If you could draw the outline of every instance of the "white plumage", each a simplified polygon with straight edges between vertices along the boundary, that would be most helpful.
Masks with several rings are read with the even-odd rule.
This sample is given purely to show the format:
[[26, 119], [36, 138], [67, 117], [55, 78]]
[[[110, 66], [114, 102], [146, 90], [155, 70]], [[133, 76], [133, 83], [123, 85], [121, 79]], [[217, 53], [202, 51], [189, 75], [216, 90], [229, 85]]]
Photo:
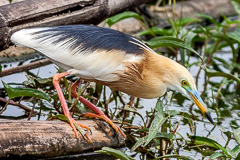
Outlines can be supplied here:
[[[84, 40], [81, 43], [73, 44], [77, 42], [76, 37], [71, 34], [67, 35], [68, 32], [64, 33], [60, 31], [56, 30], [50, 30], [53, 28], [42, 27], [38, 28], [25, 29], [18, 31], [13, 34], [11, 38], [12, 42], [19, 46], [23, 46], [32, 48], [42, 53], [52, 60], [56, 64], [65, 70], [66, 70], [85, 79], [95, 79], [101, 81], [111, 81], [120, 80], [116, 73], [122, 72], [127, 69], [124, 64], [130, 62], [137, 62], [141, 61], [145, 56], [142, 54], [127, 53], [127, 50], [114, 48], [110, 49], [103, 47], [99, 49], [88, 49], [92, 46], [86, 47], [83, 46]], [[147, 47], [139, 41], [129, 36], [130, 41], [129, 44], [134, 45], [138, 44], [140, 48], [141, 47]], [[107, 39], [108, 33], [102, 33], [101, 38]], [[109, 31], [109, 29], [104, 29], [99, 32], [104, 32]], [[95, 29], [100, 29], [99, 27], [95, 27]], [[91, 38], [97, 38], [98, 35], [95, 35], [96, 37]], [[112, 43], [119, 43], [117, 41]]]

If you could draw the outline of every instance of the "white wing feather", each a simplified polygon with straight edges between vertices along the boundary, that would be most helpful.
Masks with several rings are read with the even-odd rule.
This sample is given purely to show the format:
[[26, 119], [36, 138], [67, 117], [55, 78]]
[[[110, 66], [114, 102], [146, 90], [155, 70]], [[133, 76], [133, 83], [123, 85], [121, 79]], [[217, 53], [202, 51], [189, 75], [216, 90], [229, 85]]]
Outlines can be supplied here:
[[[113, 73], [121, 72], [125, 70], [124, 62], [138, 62], [143, 59], [143, 54], [130, 54], [123, 50], [117, 50], [113, 48], [112, 50], [99, 49], [95, 49], [94, 51], [86, 49], [82, 44], [78, 44], [78, 46], [74, 48], [71, 48], [76, 41], [76, 39], [71, 37], [58, 41], [63, 36], [60, 34], [56, 36], [48, 35], [45, 32], [45, 35], [41, 37], [40, 34], [34, 34], [36, 33], [51, 29], [51, 27], [42, 27], [40, 28], [24, 29], [16, 32], [12, 35], [11, 39], [13, 43], [20, 46], [29, 47], [34, 49], [42, 53], [51, 59], [59, 66], [64, 69], [69, 71], [74, 74], [86, 79], [95, 79], [103, 81], [113, 81], [118, 80], [118, 75]], [[57, 41], [59, 42], [55, 43]]]

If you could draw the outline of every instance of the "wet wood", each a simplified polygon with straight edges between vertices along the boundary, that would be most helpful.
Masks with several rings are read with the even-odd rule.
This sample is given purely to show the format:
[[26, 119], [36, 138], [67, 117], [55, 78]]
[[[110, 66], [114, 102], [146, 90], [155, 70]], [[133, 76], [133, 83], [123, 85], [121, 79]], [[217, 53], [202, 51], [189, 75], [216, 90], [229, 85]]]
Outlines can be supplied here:
[[92, 133], [90, 136], [92, 139], [93, 143], [91, 144], [81, 137], [77, 139], [76, 138], [72, 129], [68, 123], [60, 121], [0, 121], [0, 134], [1, 132], [0, 141], [0, 159], [4, 159], [6, 157], [14, 158], [18, 157], [25, 158], [40, 158], [53, 157], [76, 154], [98, 150], [104, 147], [110, 147], [115, 148], [124, 146], [124, 140], [121, 135], [115, 132], [112, 127], [105, 122], [100, 120], [79, 120], [78, 122], [89, 127]]
[[73, 24], [82, 24], [80, 23], [89, 24], [97, 24], [106, 18], [129, 8], [132, 8], [139, 5], [147, 2], [152, 0], [88, 0], [28, 0], [9, 5], [5, 5], [0, 7], [0, 50], [7, 48], [10, 43], [10, 37], [12, 33], [20, 29], [25, 28], [36, 26], [51, 26]]

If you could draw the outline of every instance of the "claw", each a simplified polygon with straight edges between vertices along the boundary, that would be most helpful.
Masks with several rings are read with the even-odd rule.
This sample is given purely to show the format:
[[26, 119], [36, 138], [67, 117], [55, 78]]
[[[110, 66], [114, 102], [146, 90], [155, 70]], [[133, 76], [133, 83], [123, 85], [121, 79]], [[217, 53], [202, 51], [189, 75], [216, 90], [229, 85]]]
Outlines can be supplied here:
[[84, 129], [89, 130], [91, 130], [86, 126], [82, 125], [74, 120], [69, 114], [67, 117], [72, 128], [73, 128], [76, 138], [78, 138], [78, 134], [77, 129], [85, 139], [90, 143], [92, 143], [92, 141], [90, 137], [89, 137], [87, 133], [86, 134]]
[[121, 131], [120, 127], [115, 124], [104, 114], [99, 115], [87, 112], [88, 113], [85, 113], [84, 117], [97, 118], [105, 120], [107, 123], [111, 125], [116, 132], [120, 132], [120, 133], [125, 139], [126, 136], [122, 130]]

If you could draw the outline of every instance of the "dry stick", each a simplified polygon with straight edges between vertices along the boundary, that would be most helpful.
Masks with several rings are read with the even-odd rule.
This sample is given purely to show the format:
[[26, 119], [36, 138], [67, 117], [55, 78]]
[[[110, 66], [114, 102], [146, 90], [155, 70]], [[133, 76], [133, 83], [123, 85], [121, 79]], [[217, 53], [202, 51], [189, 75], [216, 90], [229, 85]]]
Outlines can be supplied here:
[[176, 127], [173, 132], [173, 134], [175, 134], [179, 126], [183, 116], [184, 116], [185, 112], [184, 113], [183, 111], [182, 116], [179, 121]]
[[17, 73], [27, 71], [31, 69], [37, 68], [41, 66], [47, 65], [53, 63], [48, 59], [41, 59], [43, 60], [36, 61], [28, 64], [15, 67], [13, 67], [9, 69], [4, 70], [1, 72], [0, 73], [0, 77], [1, 77]]
[[218, 39], [211, 53], [210, 52], [210, 56], [208, 58], [206, 65], [208, 67], [212, 60], [213, 55], [217, 49], [217, 47], [221, 41], [221, 40]]
[[34, 97], [33, 105], [32, 109], [29, 115], [27, 120], [29, 121], [31, 119], [32, 115], [34, 112], [36, 101], [36, 99]]
[[5, 111], [9, 103], [10, 99], [6, 102], [6, 104], [5, 105], [0, 112], [0, 115]]
[[110, 101], [113, 94], [113, 91], [111, 91], [111, 92], [108, 99], [105, 101], [105, 114], [108, 118], [109, 116], [110, 118], [108, 110]]
[[126, 105], [124, 101], [119, 93], [119, 91], [117, 91], [115, 92], [120, 101], [123, 105], [124, 107]]
[[1, 97], [0, 96], [0, 101], [7, 103], [9, 101], [9, 104], [17, 106], [23, 109], [28, 112], [31, 112], [33, 110], [23, 105], [13, 101], [14, 100], [10, 100], [10, 101], [3, 98]]

